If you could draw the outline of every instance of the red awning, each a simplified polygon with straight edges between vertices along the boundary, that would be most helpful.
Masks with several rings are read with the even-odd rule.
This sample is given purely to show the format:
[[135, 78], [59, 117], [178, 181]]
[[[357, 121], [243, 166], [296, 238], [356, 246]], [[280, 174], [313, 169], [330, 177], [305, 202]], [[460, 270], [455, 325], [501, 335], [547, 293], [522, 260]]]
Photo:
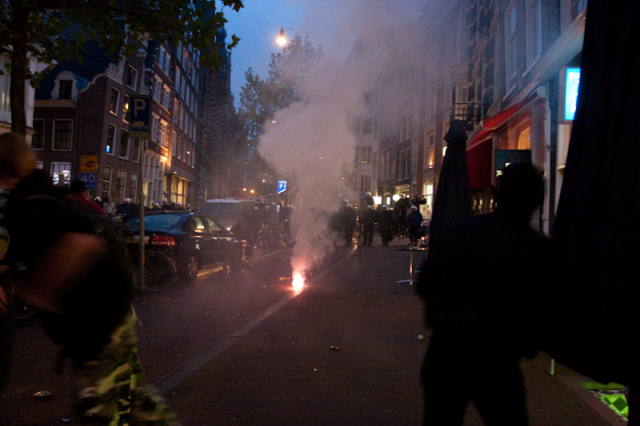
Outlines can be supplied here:
[[469, 175], [470, 188], [487, 188], [491, 186], [492, 166], [492, 142], [490, 139], [478, 143], [474, 149], [467, 151], [467, 155]]
[[530, 100], [529, 99], [525, 99], [509, 107], [486, 119], [481, 122], [482, 129], [468, 145], [467, 149], [470, 149], [484, 140], [496, 129], [502, 125], [526, 103]]

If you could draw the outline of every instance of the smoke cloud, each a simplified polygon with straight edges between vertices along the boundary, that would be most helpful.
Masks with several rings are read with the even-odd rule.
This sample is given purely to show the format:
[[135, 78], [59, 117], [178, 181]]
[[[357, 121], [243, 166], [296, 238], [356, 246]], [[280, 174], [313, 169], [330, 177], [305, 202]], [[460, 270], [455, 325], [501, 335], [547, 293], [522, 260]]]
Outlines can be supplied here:
[[[357, 142], [352, 123], [364, 112], [364, 93], [371, 85], [374, 70], [392, 54], [382, 39], [385, 33], [379, 30], [382, 26], [397, 25], [409, 15], [418, 16], [420, 1], [391, 2], [383, 0], [363, 0], [348, 2], [331, 0], [320, 2], [307, 1], [310, 21], [321, 22], [329, 18], [335, 21], [332, 25], [327, 24], [324, 28], [335, 28], [336, 46], [325, 49], [325, 61], [307, 75], [303, 83], [304, 100], [276, 113], [272, 121], [265, 123], [265, 132], [259, 141], [260, 154], [275, 167], [281, 179], [288, 178], [295, 186], [295, 194], [290, 195], [294, 206], [291, 228], [295, 242], [291, 262], [294, 274], [300, 274], [321, 263], [324, 258], [335, 249], [335, 237], [329, 229], [329, 220], [339, 209], [343, 198], [355, 205], [358, 201], [358, 195], [352, 188], [352, 176]], [[370, 38], [370, 46], [379, 46], [380, 52], [373, 52], [361, 58], [345, 60], [345, 47], [351, 48], [351, 44], [345, 44], [345, 40], [355, 39]], [[344, 14], [337, 16], [331, 12], [333, 6]], [[404, 7], [391, 7], [400, 2]]]

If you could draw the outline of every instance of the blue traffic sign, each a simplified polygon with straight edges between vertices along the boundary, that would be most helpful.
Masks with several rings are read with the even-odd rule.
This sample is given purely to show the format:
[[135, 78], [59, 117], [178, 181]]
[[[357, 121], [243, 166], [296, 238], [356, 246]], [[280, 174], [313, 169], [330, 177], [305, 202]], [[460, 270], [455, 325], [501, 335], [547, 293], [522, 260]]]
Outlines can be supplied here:
[[287, 181], [283, 180], [279, 181], [278, 180], [277, 194], [279, 194], [285, 192], [287, 188]]
[[96, 188], [96, 174], [94, 173], [81, 173], [79, 179], [84, 182], [87, 187], [87, 189], [91, 190], [95, 190]]

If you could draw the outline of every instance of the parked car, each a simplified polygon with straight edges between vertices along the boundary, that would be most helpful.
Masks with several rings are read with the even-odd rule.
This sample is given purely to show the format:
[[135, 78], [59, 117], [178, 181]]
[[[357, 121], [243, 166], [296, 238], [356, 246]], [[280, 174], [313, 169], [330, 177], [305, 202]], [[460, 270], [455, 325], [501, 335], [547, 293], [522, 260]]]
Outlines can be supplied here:
[[[183, 281], [188, 282], [194, 281], [199, 270], [205, 267], [222, 266], [237, 268], [242, 264], [242, 246], [241, 242], [212, 217], [208, 215], [181, 211], [151, 211], [145, 213], [145, 252], [161, 251], [175, 262], [178, 274]], [[123, 224], [121, 229], [133, 259], [138, 258], [139, 246], [140, 217], [136, 216]]]

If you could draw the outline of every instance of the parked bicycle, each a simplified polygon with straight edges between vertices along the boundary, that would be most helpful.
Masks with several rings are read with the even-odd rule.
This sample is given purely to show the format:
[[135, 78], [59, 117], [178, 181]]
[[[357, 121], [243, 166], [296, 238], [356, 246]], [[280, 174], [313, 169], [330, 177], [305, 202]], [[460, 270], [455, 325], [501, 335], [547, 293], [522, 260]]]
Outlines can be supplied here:
[[[161, 251], [145, 252], [144, 275], [144, 282], [145, 290], [151, 292], [160, 292], [165, 290], [171, 286], [177, 274], [177, 270], [175, 262], [168, 256]], [[135, 267], [135, 279], [138, 280], [140, 276], [139, 271], [139, 263], [134, 263]]]

